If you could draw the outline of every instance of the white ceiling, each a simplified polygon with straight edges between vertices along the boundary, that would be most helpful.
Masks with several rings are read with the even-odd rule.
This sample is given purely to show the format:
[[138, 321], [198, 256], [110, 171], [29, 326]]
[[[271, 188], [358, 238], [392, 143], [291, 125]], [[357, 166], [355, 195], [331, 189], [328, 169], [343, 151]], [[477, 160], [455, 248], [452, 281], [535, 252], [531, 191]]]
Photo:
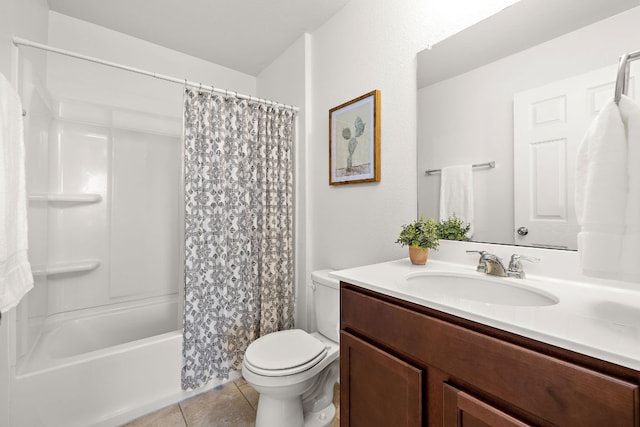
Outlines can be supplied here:
[[305, 32], [311, 32], [327, 20], [345, 5], [349, 0], [47, 0], [51, 10], [74, 17], [176, 50], [255, 76], [275, 59]]

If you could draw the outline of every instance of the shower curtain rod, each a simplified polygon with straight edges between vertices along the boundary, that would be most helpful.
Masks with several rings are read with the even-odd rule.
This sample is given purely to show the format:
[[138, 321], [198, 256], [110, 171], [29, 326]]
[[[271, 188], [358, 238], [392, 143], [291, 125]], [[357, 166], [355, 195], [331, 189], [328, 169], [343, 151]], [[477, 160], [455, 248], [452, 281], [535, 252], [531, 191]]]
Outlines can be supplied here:
[[173, 77], [132, 67], [69, 51], [14, 36], [12, 39], [14, 46], [25, 46], [60, 54], [67, 56], [100, 64], [115, 68], [124, 70], [183, 85], [221, 94], [232, 94], [239, 98], [290, 109], [297, 112], [299, 111], [299, 107], [289, 105], [238, 93], [237, 92], [216, 88], [212, 86]]

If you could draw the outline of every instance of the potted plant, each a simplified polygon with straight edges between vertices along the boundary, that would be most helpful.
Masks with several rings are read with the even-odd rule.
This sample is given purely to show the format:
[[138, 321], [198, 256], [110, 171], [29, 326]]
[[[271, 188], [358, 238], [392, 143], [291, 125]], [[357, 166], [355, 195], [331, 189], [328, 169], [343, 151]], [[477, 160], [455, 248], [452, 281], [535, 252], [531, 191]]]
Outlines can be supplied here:
[[402, 246], [409, 245], [409, 254], [412, 263], [418, 265], [424, 265], [427, 261], [429, 249], [437, 249], [439, 244], [438, 225], [433, 218], [425, 219], [421, 216], [417, 220], [412, 223], [407, 225], [403, 225], [402, 229], [396, 242]]
[[469, 239], [468, 233], [470, 229], [470, 224], [464, 222], [454, 214], [449, 218], [439, 221], [437, 225], [439, 239], [449, 240], [464, 241], [470, 240]]

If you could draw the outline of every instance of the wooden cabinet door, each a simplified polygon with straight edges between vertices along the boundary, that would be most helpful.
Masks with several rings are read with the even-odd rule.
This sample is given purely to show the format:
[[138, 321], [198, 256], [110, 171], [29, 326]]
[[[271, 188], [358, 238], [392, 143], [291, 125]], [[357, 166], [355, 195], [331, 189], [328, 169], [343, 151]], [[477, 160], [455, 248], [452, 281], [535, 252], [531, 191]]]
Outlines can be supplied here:
[[422, 371], [400, 359], [341, 330], [340, 340], [341, 374], [340, 393], [341, 427], [384, 427], [421, 426], [422, 422], [423, 388]]
[[480, 400], [448, 384], [444, 384], [444, 408], [443, 427], [530, 427], [531, 425], [523, 422]]

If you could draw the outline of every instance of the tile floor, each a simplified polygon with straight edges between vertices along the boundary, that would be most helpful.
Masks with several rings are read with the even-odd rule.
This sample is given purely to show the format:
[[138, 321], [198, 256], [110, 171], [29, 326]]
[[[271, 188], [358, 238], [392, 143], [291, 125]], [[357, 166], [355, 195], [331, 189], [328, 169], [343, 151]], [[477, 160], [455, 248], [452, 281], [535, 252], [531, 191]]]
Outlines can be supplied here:
[[[160, 410], [137, 419], [122, 427], [237, 427], [254, 426], [259, 394], [241, 378], [227, 383], [215, 389], [164, 408]], [[334, 386], [334, 403], [336, 407], [337, 415], [330, 427], [339, 427], [339, 385]]]

